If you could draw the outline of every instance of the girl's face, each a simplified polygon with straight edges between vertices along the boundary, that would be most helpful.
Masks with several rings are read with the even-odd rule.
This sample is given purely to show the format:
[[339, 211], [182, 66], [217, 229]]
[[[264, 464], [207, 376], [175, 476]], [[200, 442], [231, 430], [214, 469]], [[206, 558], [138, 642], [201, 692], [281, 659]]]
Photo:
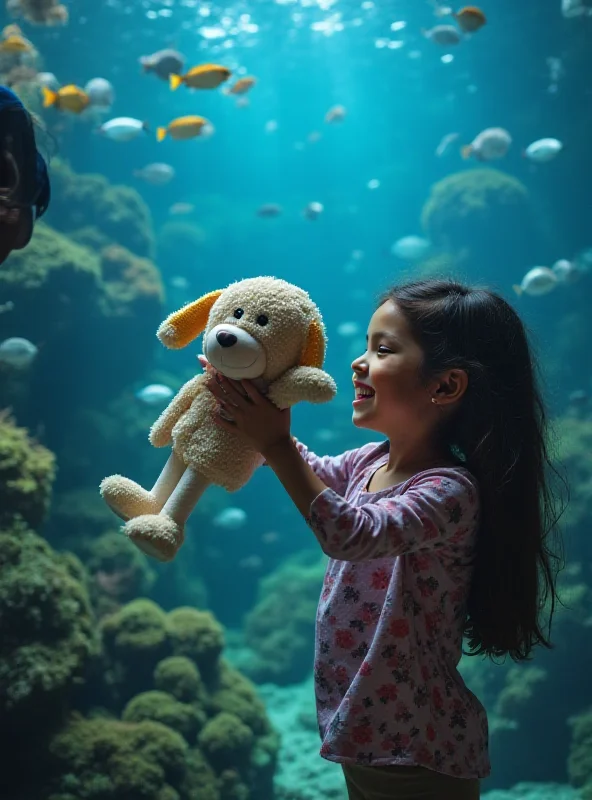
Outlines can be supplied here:
[[[427, 418], [431, 418], [437, 409], [432, 403], [432, 396], [428, 388], [420, 382], [420, 368], [423, 357], [422, 350], [412, 337], [404, 317], [394, 302], [389, 300], [379, 307], [372, 316], [368, 327], [366, 352], [352, 362], [355, 397], [353, 404], [353, 422], [358, 427], [371, 429], [392, 438], [418, 435], [424, 428]], [[365, 385], [374, 392], [371, 396], [362, 397]]]

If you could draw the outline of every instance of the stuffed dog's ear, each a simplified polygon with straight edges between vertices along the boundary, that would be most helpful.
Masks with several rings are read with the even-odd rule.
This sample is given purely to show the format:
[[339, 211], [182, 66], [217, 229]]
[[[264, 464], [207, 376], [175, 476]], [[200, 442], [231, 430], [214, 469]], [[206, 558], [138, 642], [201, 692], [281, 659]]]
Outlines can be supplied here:
[[179, 349], [184, 347], [196, 338], [205, 330], [211, 308], [224, 290], [215, 290], [190, 303], [172, 314], [159, 326], [157, 336], [164, 345], [171, 349]]
[[324, 360], [325, 344], [325, 338], [322, 325], [318, 320], [313, 320], [309, 325], [307, 336], [304, 348], [300, 358], [299, 366], [305, 366], [321, 368]]

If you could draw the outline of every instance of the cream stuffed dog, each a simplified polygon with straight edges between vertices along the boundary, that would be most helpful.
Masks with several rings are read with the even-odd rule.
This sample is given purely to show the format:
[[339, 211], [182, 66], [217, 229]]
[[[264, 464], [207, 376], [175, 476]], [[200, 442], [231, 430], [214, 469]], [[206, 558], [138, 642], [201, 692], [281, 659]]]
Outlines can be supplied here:
[[[337, 391], [333, 379], [322, 370], [326, 341], [323, 322], [319, 310], [305, 291], [283, 280], [270, 277], [258, 277], [235, 282], [223, 290], [216, 290], [187, 305], [167, 318], [158, 329], [157, 336], [166, 347], [174, 349], [185, 347], [204, 331], [203, 351], [210, 364], [227, 377], [235, 379], [250, 379], [280, 408], [287, 408], [302, 400], [319, 403], [331, 400]], [[108, 477], [101, 482], [100, 492], [113, 511], [126, 521], [124, 532], [144, 552], [161, 561], [173, 560], [184, 539], [184, 525], [199, 499], [210, 484], [217, 484], [232, 492], [246, 484], [263, 460], [260, 454], [232, 432], [217, 426], [213, 420], [216, 400], [206, 388], [207, 374], [200, 374], [188, 381], [179, 391], [151, 428], [149, 439], [154, 447], [172, 446], [171, 454], [151, 492], [119, 474]]]

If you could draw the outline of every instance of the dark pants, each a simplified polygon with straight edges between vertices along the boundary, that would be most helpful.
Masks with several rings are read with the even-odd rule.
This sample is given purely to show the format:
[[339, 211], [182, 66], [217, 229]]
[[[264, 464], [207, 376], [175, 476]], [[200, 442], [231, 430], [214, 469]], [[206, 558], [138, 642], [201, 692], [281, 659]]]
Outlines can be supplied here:
[[480, 783], [478, 779], [467, 779], [457, 778], [422, 767], [390, 765], [386, 766], [368, 766], [353, 764], [342, 764], [347, 787], [349, 800], [477, 800], [480, 796]]

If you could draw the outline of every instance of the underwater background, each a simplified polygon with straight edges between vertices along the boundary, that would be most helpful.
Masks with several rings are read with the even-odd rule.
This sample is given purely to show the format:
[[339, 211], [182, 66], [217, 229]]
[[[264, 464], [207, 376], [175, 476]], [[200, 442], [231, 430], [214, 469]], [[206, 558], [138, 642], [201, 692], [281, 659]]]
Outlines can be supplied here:
[[[176, 560], [164, 565], [148, 559], [121, 535], [119, 523], [97, 492], [102, 477], [118, 472], [151, 487], [166, 458], [148, 443], [148, 429], [172, 395], [199, 370], [200, 339], [178, 353], [164, 349], [154, 334], [169, 312], [245, 276], [274, 275], [306, 288], [323, 313], [329, 339], [325, 366], [340, 390], [330, 405], [295, 407], [292, 432], [316, 452], [334, 454], [376, 438], [351, 424], [350, 361], [363, 350], [366, 325], [380, 293], [396, 280], [431, 275], [452, 276], [499, 290], [517, 309], [531, 331], [553, 423], [555, 457], [570, 481], [571, 497], [562, 521], [568, 565], [561, 576], [562, 601], [553, 630], [554, 651], [539, 651], [526, 666], [463, 658], [460, 672], [489, 710], [493, 772], [483, 785], [487, 798], [592, 798], [592, 364], [590, 359], [592, 280], [592, 19], [588, 2], [484, 0], [487, 25], [452, 46], [439, 44], [433, 26], [455, 23], [445, 5], [425, 0], [255, 0], [223, 3], [196, 0], [73, 0], [59, 13], [53, 0], [11, 0], [0, 12], [0, 27], [16, 24], [28, 43], [26, 52], [0, 52], [0, 82], [11, 86], [39, 120], [39, 146], [50, 160], [53, 200], [27, 249], [13, 254], [0, 270], [0, 799], [14, 800], [346, 800], [341, 767], [320, 758], [311, 670], [315, 613], [326, 559], [272, 472], [262, 468], [238, 494], [211, 487], [189, 520], [185, 544]], [[210, 61], [257, 81], [246, 94], [177, 88], [140, 67], [139, 58], [170, 47], [185, 56], [185, 69]], [[76, 114], [43, 104], [48, 71], [61, 87], [102, 77], [113, 87], [112, 103]], [[503, 127], [513, 138], [508, 153], [491, 164], [461, 157], [460, 149], [489, 127]], [[550, 267], [562, 258], [570, 263], [573, 277], [540, 296], [514, 290], [535, 265]], [[207, 137], [157, 142], [156, 129], [185, 114], [203, 115], [212, 125]], [[119, 116], [147, 122], [147, 130], [126, 143], [97, 132], [102, 123]], [[564, 145], [556, 159], [539, 164], [523, 154], [529, 143], [552, 136]], [[30, 358], [16, 361], [1, 345], [15, 336], [30, 342]], [[167, 164], [166, 180], [144, 168]]]

